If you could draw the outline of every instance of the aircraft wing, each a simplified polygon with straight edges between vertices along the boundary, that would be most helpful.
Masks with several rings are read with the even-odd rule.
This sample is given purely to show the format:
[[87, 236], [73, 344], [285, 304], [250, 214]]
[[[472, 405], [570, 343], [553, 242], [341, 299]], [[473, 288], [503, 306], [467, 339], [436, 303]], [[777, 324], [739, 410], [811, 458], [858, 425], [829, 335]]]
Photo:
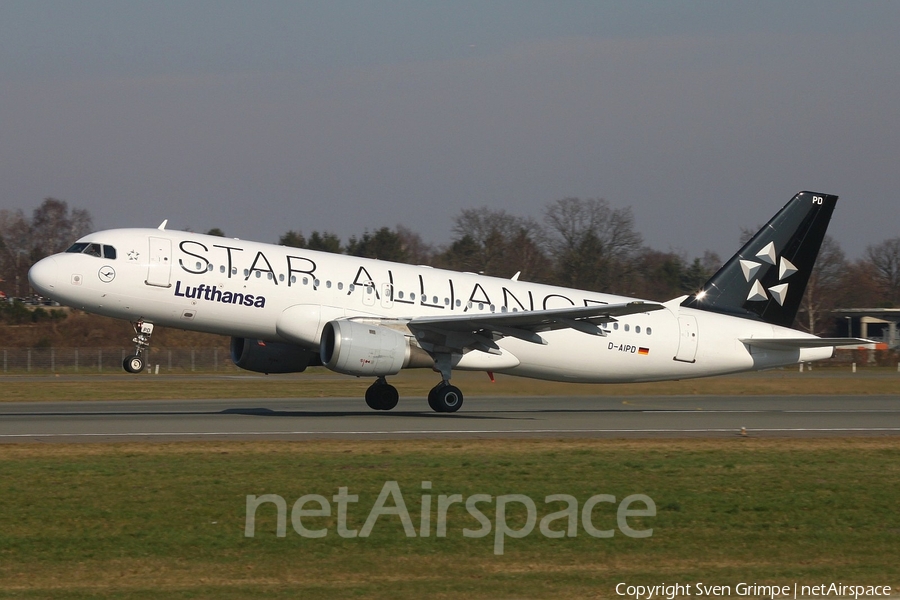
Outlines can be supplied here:
[[872, 340], [860, 338], [758, 338], [740, 339], [742, 343], [762, 348], [774, 350], [784, 350], [804, 348], [815, 348], [832, 346], [836, 347], [849, 346], [857, 347], [862, 345], [875, 344]]
[[501, 353], [494, 340], [509, 336], [539, 344], [547, 344], [539, 334], [546, 331], [568, 328], [592, 335], [604, 336], [605, 332], [598, 325], [614, 321], [620, 316], [662, 310], [664, 305], [636, 301], [627, 303], [533, 311], [464, 315], [445, 317], [421, 317], [411, 319], [407, 325], [421, 345], [430, 352], [450, 352], [461, 353], [468, 349], [475, 349], [494, 354]]

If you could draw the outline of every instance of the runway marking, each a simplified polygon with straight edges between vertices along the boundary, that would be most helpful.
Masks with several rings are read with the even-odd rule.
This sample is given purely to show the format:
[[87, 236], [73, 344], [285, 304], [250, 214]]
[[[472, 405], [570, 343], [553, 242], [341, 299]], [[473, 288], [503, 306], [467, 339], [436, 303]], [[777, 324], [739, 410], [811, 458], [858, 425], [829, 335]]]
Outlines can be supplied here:
[[[479, 434], [578, 433], [741, 433], [741, 428], [703, 428], [701, 429], [521, 429], [499, 430], [383, 430], [361, 431], [266, 431], [244, 432], [147, 432], [125, 433], [46, 433], [0, 434], [0, 438], [53, 438], [76, 437], [151, 437], [260, 436], [295, 435], [411, 435], [434, 434]], [[746, 433], [790, 432], [900, 432], [900, 427], [848, 427], [844, 428], [747, 428]]]

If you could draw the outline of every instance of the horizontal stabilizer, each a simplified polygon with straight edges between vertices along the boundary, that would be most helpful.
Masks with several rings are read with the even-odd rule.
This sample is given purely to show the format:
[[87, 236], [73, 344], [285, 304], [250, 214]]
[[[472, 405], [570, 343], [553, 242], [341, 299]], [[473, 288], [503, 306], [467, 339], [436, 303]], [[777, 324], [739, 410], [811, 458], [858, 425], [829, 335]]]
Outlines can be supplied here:
[[774, 350], [784, 350], [804, 348], [837, 347], [849, 346], [856, 347], [875, 343], [871, 340], [860, 338], [815, 338], [805, 337], [803, 338], [753, 338], [740, 340], [742, 343], [756, 347]]

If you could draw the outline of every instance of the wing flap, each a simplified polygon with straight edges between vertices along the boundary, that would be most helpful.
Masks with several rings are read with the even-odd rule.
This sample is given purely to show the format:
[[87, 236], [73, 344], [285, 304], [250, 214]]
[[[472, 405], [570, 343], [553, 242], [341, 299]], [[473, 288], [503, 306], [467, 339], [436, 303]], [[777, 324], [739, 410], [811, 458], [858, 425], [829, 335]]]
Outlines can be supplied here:
[[420, 317], [411, 319], [407, 325], [421, 345], [430, 352], [463, 352], [469, 349], [497, 352], [498, 348], [492, 341], [507, 336], [538, 344], [547, 344], [540, 332], [567, 328], [593, 335], [606, 335], [598, 325], [616, 320], [616, 317], [660, 310], [664, 308], [661, 304], [636, 301], [622, 304], [598, 305], [547, 310], [436, 317]]

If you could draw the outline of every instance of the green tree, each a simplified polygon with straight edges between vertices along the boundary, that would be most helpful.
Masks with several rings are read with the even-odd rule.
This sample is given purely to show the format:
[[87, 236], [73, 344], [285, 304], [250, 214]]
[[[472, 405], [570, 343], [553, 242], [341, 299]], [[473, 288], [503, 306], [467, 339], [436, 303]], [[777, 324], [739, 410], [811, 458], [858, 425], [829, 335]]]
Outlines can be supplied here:
[[442, 267], [508, 278], [520, 271], [520, 278], [534, 281], [547, 281], [549, 277], [549, 262], [541, 246], [541, 228], [534, 220], [515, 216], [504, 211], [483, 207], [463, 210], [454, 220], [453, 231], [456, 237], [447, 249], [436, 257], [435, 261]]
[[279, 238], [278, 244], [285, 246], [341, 254], [343, 250], [340, 239], [335, 233], [313, 231], [308, 240], [301, 232], [290, 230]]
[[388, 227], [383, 227], [372, 233], [365, 231], [361, 238], [351, 237], [347, 245], [347, 255], [399, 262], [406, 262], [408, 257], [400, 236]]
[[307, 247], [308, 249], [339, 254], [345, 252], [340, 239], [336, 234], [329, 232], [323, 232], [313, 231], [310, 236]]
[[282, 235], [277, 242], [279, 245], [298, 248], [307, 248], [307, 242], [302, 233], [292, 230], [290, 230]]

